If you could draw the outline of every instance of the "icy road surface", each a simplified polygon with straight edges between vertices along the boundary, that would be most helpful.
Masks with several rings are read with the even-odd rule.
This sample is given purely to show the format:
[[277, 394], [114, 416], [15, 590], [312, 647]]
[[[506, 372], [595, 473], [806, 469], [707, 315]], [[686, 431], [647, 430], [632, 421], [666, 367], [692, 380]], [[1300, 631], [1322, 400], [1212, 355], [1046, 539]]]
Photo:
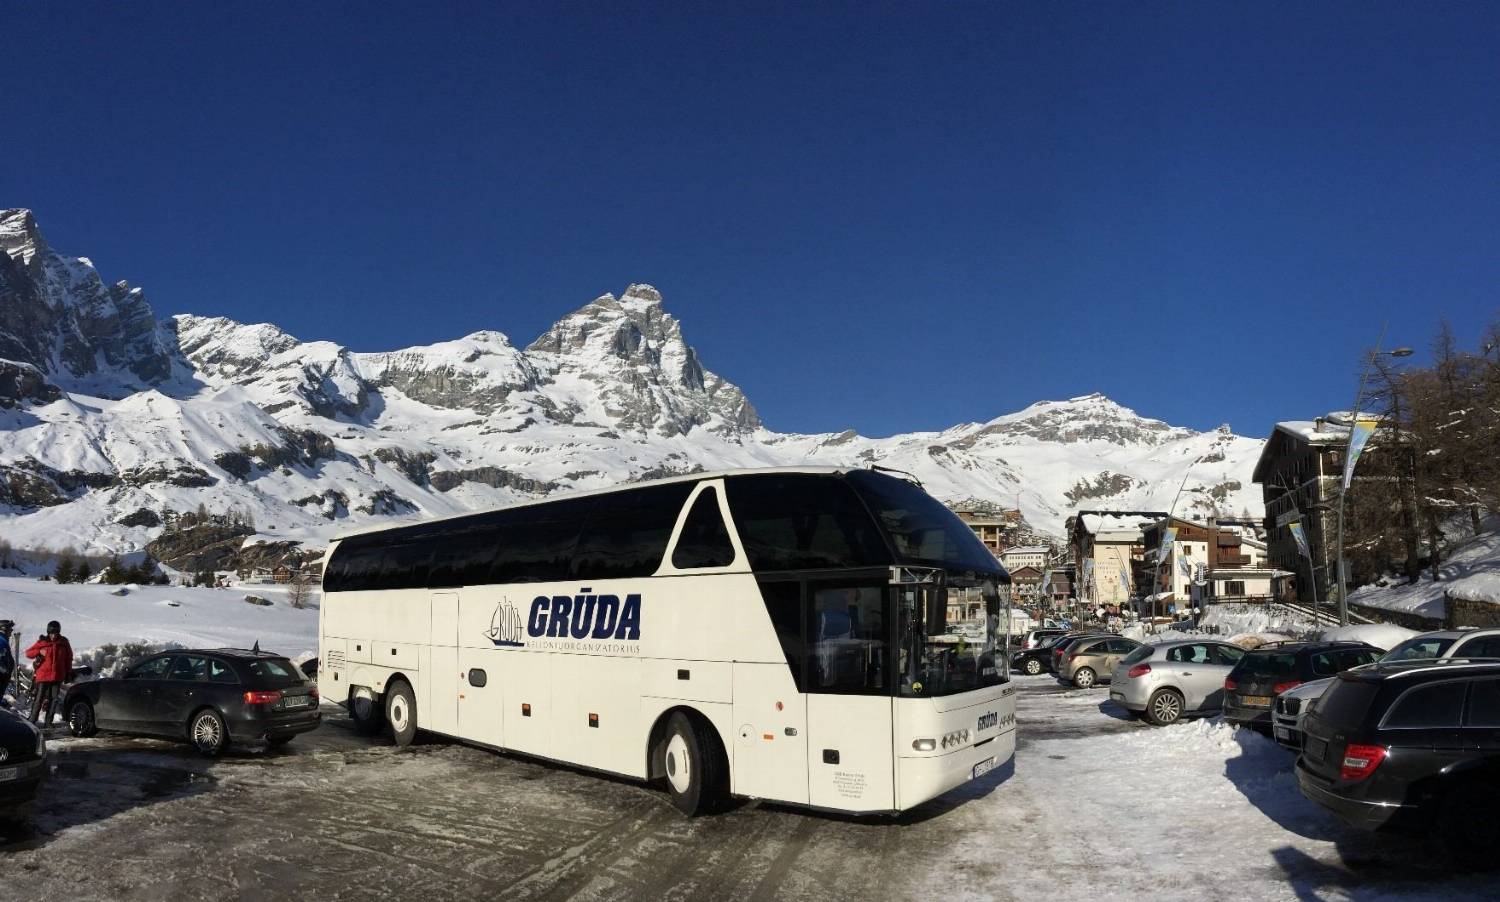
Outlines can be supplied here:
[[1481, 897], [1496, 884], [1489, 878], [1452, 876], [1442, 856], [1420, 840], [1372, 837], [1342, 827], [1296, 792], [1289, 755], [1265, 739], [1208, 720], [1153, 730], [1106, 702], [1106, 690], [1064, 691], [1048, 677], [1020, 679], [1021, 741], [1015, 765], [897, 820], [854, 820], [748, 803], [712, 819], [685, 820], [655, 789], [456, 745], [428, 742], [402, 752], [356, 735], [333, 708], [324, 727], [274, 754], [237, 754], [209, 763], [172, 744], [119, 738], [57, 739], [50, 750], [55, 772], [34, 819], [35, 828], [0, 845], [0, 896], [17, 899], [566, 899], [1099, 899], [1340, 899]]

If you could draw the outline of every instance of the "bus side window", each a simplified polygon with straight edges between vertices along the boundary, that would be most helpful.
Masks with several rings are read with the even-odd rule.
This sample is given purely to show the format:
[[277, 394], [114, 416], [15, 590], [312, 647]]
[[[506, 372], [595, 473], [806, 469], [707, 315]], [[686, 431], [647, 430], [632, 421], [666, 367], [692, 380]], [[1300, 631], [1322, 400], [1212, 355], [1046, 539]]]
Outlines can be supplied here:
[[574, 577], [589, 580], [651, 576], [659, 569], [679, 513], [693, 487], [692, 481], [637, 489], [601, 498], [586, 522], [573, 555], [572, 570]]
[[735, 553], [718, 507], [717, 492], [712, 488], [706, 488], [699, 494], [690, 511], [673, 552], [672, 565], [678, 569], [724, 567], [734, 563]]
[[807, 691], [858, 694], [884, 693], [888, 691], [888, 629], [885, 610], [888, 593], [883, 583], [853, 584], [843, 582], [837, 585], [809, 583], [809, 621], [811, 641], [808, 650], [810, 685]]
[[573, 552], [593, 499], [583, 498], [508, 510], [505, 524], [497, 537], [497, 550], [488, 581], [493, 584], [557, 581], [570, 579]]

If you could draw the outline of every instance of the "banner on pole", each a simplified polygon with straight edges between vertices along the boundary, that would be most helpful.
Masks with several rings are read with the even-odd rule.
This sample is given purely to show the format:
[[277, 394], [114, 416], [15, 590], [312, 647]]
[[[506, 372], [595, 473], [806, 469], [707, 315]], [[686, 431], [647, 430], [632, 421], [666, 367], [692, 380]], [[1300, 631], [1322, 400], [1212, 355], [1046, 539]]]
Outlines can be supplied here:
[[1310, 561], [1312, 557], [1306, 535], [1303, 526], [1302, 522], [1292, 522], [1287, 526], [1296, 543], [1299, 553]]
[[1344, 491], [1349, 488], [1357, 461], [1379, 423], [1378, 418], [1372, 416], [1356, 415], [1352, 428], [1347, 456], [1344, 467], [1342, 483]]

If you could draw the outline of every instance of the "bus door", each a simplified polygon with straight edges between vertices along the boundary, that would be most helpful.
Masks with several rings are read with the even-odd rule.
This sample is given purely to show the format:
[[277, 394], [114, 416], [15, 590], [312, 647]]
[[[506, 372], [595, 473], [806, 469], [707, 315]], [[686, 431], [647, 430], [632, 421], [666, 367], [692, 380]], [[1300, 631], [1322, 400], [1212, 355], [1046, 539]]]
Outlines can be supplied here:
[[430, 665], [422, 679], [427, 689], [423, 706], [419, 706], [419, 720], [424, 728], [450, 735], [458, 734], [458, 710], [460, 686], [457, 677], [459, 672], [457, 643], [458, 629], [459, 599], [457, 593], [432, 593], [431, 600], [430, 641], [431, 653]]
[[804, 685], [807, 699], [809, 804], [858, 811], [884, 811], [894, 809], [893, 701], [891, 689], [895, 663], [891, 643], [891, 605], [894, 591], [887, 578], [809, 579], [806, 584], [806, 653]]
[[[458, 643], [458, 735], [467, 740], [503, 748], [503, 725], [505, 708], [503, 668], [511, 651], [500, 644], [509, 641], [516, 624], [512, 615], [513, 606], [506, 604], [496, 605], [492, 599], [482, 599], [478, 591], [464, 591], [461, 604], [461, 619], [467, 631]], [[488, 631], [476, 627], [489, 624]]]

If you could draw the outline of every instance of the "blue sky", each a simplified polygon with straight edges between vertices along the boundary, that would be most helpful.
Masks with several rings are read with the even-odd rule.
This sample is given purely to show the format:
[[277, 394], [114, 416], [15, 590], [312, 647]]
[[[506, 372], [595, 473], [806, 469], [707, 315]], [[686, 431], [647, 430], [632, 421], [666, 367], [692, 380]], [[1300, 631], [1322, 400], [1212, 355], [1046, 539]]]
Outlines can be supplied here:
[[803, 432], [855, 428], [872, 436], [991, 418], [1036, 400], [1098, 392], [1171, 423], [1265, 435], [1273, 421], [1349, 405], [1359, 356], [1388, 320], [1391, 339], [1426, 349], [1443, 316], [1469, 345], [1500, 308], [1500, 4], [1314, 3], [672, 4], [222, 4], [6, 4], [0, 7], [7, 89], [0, 129], [0, 205], [33, 207], [54, 247], [94, 259], [105, 277], [143, 285], [160, 313], [190, 312], [277, 323], [297, 335], [377, 351], [498, 328], [522, 345], [571, 308], [637, 280], [656, 284], [709, 367], [744, 387], [770, 427]]

